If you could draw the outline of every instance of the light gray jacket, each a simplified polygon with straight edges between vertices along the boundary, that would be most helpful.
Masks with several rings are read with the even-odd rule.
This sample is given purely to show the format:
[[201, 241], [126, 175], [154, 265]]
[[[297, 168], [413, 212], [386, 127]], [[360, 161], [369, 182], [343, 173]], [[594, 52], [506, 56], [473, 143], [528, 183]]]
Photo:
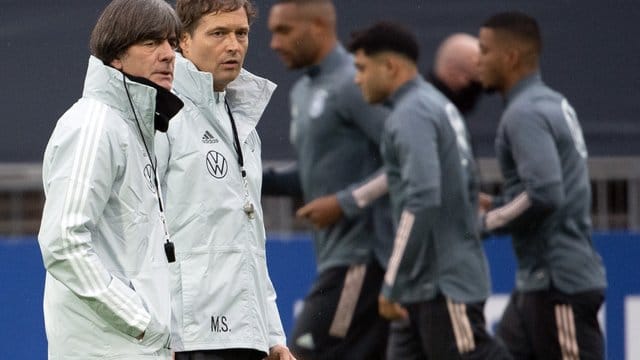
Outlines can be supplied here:
[[255, 208], [255, 219], [250, 219], [244, 211], [245, 192], [228, 119], [215, 112], [216, 100], [223, 103], [224, 97], [213, 92], [213, 79], [210, 73], [201, 72], [189, 61], [178, 54], [176, 61], [174, 90], [185, 103], [183, 111], [171, 122], [167, 134], [158, 134], [156, 138], [160, 177], [165, 193], [168, 225], [176, 246], [177, 262], [171, 265], [172, 271], [173, 298], [172, 347], [178, 351], [201, 349], [246, 348], [267, 352], [269, 348], [277, 344], [285, 344], [284, 334], [275, 300], [276, 295], [268, 274], [265, 253], [265, 232], [260, 198], [262, 177], [261, 144], [255, 128], [275, 88], [275, 84], [243, 70], [237, 79], [227, 86], [226, 96], [236, 123], [243, 154], [248, 183], [248, 196]]
[[[59, 120], [47, 145], [43, 162], [43, 180], [46, 199], [38, 238], [47, 272], [44, 295], [44, 312], [50, 359], [139, 359], [164, 358], [169, 355], [170, 295], [168, 280], [168, 266], [162, 243], [163, 239], [155, 187], [152, 181], [149, 160], [124, 89], [122, 73], [91, 57], [88, 68], [83, 95]], [[154, 118], [156, 90], [148, 86], [126, 80], [147, 145], [153, 146]], [[144, 330], [145, 334], [143, 341], [135, 340]]]

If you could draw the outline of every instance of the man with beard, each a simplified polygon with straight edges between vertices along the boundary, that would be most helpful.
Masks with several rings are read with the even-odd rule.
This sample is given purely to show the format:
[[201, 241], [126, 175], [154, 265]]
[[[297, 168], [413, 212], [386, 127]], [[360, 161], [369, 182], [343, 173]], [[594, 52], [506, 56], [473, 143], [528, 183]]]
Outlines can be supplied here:
[[305, 299], [290, 340], [290, 346], [295, 355], [302, 359], [379, 359], [384, 357], [389, 323], [378, 315], [377, 300], [392, 238], [387, 197], [379, 199], [369, 206], [382, 184], [386, 188], [384, 179], [362, 188], [359, 184], [380, 170], [382, 164], [378, 151], [380, 136], [387, 113], [383, 108], [367, 104], [353, 81], [355, 73], [352, 57], [337, 40], [335, 7], [330, 0], [281, 0], [271, 8], [268, 24], [272, 35], [271, 46], [289, 69], [304, 69], [305, 73], [291, 89], [291, 139], [297, 153], [296, 167], [287, 173], [265, 170], [263, 194], [303, 196], [306, 203], [296, 214], [310, 221], [315, 227], [313, 234], [318, 276]]

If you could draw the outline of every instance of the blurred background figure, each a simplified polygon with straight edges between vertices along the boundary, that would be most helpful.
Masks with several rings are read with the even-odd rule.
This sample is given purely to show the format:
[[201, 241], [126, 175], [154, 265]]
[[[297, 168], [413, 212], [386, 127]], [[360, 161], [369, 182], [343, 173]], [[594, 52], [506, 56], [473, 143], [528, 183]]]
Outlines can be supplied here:
[[453, 104], [419, 74], [417, 68], [419, 49], [414, 34], [396, 23], [378, 23], [353, 35], [349, 48], [355, 53], [356, 81], [368, 103], [383, 103], [392, 110], [385, 123], [381, 150], [388, 179], [396, 236], [379, 300], [379, 311], [386, 318], [397, 321], [392, 324], [388, 352], [388, 359], [509, 359], [507, 351], [490, 337], [485, 327], [484, 304], [490, 293], [488, 266], [481, 242], [475, 231], [477, 194], [472, 189], [474, 162], [464, 122]]
[[604, 343], [597, 316], [604, 299], [606, 285], [605, 270], [601, 259], [593, 246], [591, 235], [591, 191], [587, 163], [588, 153], [576, 112], [563, 95], [551, 89], [542, 81], [539, 64], [542, 47], [542, 40], [537, 20], [523, 13], [517, 12], [496, 13], [485, 21], [479, 32], [481, 54], [479, 64], [480, 78], [485, 90], [499, 92], [505, 100], [505, 106], [496, 135], [496, 154], [504, 180], [504, 192], [496, 198], [486, 197], [481, 205], [487, 211], [481, 222], [482, 232], [510, 234], [518, 265], [515, 287], [496, 333], [506, 344], [516, 359], [603, 359]]
[[263, 195], [301, 195], [306, 203], [296, 214], [314, 225], [313, 235], [318, 275], [304, 302], [289, 340], [292, 351], [301, 359], [380, 359], [384, 357], [389, 323], [378, 315], [377, 300], [392, 238], [387, 196], [371, 204], [383, 180], [361, 189], [360, 183], [381, 172], [381, 159], [378, 152], [380, 137], [387, 111], [366, 103], [354, 82], [355, 70], [352, 57], [337, 40], [335, 4], [328, 0], [280, 0], [271, 8], [268, 23], [272, 36], [270, 45], [289, 69], [304, 69], [304, 74], [290, 90], [291, 123], [290, 137], [297, 156], [297, 163], [285, 173], [266, 168], [264, 179]]
[[478, 39], [471, 35], [463, 33], [455, 33], [445, 38], [439, 46], [435, 55], [432, 69], [427, 73], [426, 78], [452, 102], [457, 107], [461, 114], [466, 115], [474, 109], [483, 91], [482, 86], [478, 79], [478, 65], [479, 51]]

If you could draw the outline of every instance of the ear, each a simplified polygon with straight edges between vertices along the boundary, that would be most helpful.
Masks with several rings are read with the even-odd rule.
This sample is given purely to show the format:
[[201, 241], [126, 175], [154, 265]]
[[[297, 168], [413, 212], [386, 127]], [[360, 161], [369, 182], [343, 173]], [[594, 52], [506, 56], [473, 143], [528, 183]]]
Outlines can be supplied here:
[[123, 68], [123, 64], [122, 61], [118, 58], [117, 58], [113, 60], [112, 60], [110, 64], [110, 65], [118, 70], [121, 70], [121, 72]]
[[515, 47], [506, 50], [505, 53], [505, 57], [506, 65], [507, 65], [509, 69], [513, 69], [519, 66], [519, 65], [521, 61], [521, 52], [519, 48]]
[[192, 39], [190, 34], [187, 32], [183, 32], [180, 38], [179, 45], [179, 46], [182, 51], [183, 55], [188, 55]]
[[384, 69], [388, 72], [392, 74], [396, 74], [395, 73], [399, 68], [398, 59], [393, 56], [389, 56], [388, 54], [381, 54], [382, 58], [381, 60], [383, 63]]

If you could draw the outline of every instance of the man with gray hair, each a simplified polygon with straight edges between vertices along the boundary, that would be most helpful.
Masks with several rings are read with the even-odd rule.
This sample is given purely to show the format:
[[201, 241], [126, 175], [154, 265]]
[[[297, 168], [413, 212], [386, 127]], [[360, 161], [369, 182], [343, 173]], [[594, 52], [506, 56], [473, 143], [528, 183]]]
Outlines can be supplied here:
[[167, 131], [168, 122], [182, 107], [182, 102], [170, 92], [173, 80], [174, 51], [180, 24], [172, 8], [163, 0], [114, 0], [104, 10], [93, 30], [90, 41], [91, 53], [82, 97], [58, 121], [45, 151], [43, 163], [43, 180], [46, 199], [38, 239], [47, 271], [44, 294], [44, 312], [49, 359], [170, 359], [169, 341], [171, 316], [168, 263], [174, 258], [167, 233], [162, 226], [162, 211], [155, 174], [153, 139], [155, 130]]

